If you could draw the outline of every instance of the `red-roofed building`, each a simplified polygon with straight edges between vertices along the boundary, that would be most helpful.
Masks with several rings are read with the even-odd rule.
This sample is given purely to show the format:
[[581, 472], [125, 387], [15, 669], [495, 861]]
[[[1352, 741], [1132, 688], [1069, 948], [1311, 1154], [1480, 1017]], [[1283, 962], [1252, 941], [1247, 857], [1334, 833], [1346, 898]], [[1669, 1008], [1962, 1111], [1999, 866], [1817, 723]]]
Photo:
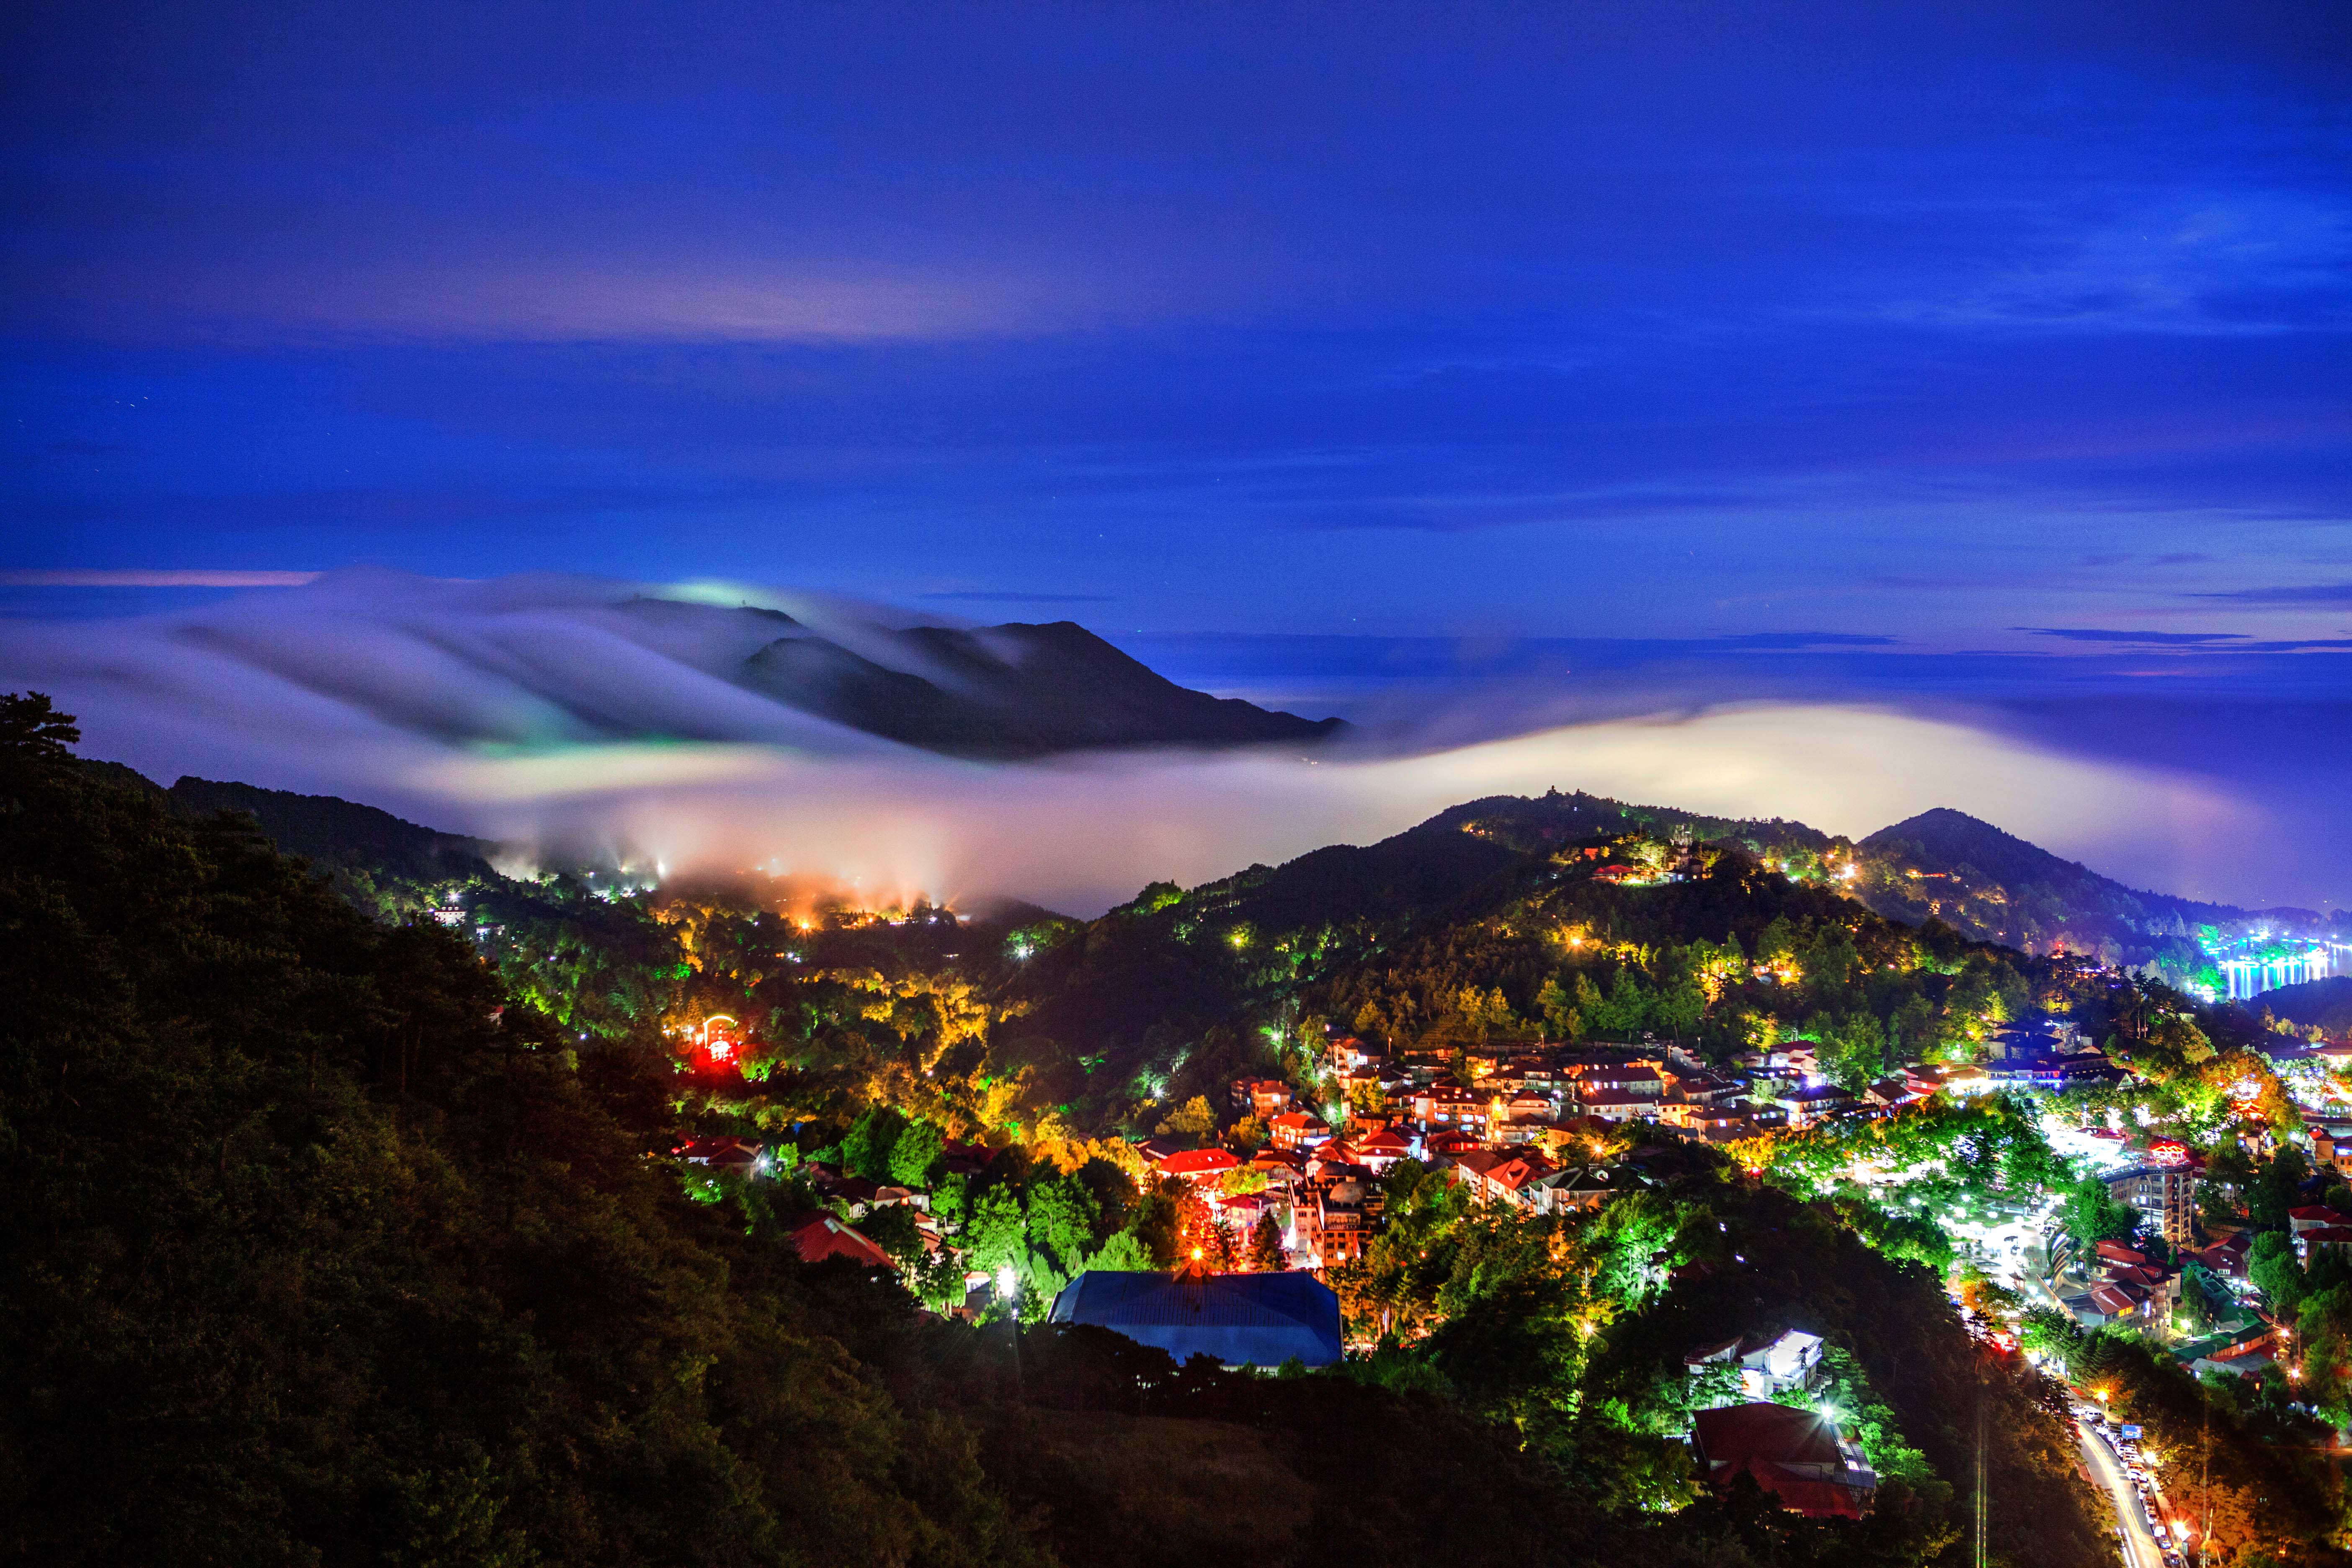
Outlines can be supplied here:
[[2244, 1279], [2247, 1273], [2252, 1231], [2241, 1230], [2224, 1237], [2202, 1250], [2189, 1255], [2210, 1271], [2227, 1278]]
[[947, 1173], [969, 1177], [982, 1172], [998, 1152], [983, 1144], [950, 1139], [944, 1142], [943, 1157]]
[[1226, 1173], [1239, 1168], [1242, 1163], [1233, 1152], [1221, 1147], [1181, 1152], [1170, 1155], [1159, 1163], [1157, 1170], [1161, 1176], [1181, 1178], [1199, 1184], [1219, 1181]]
[[1414, 1096], [1413, 1117], [1425, 1130], [1447, 1129], [1467, 1131], [1484, 1136], [1491, 1106], [1490, 1100], [1454, 1085], [1433, 1084]]
[[1305, 1161], [1297, 1151], [1266, 1147], [1256, 1151], [1249, 1163], [1249, 1168], [1265, 1173], [1273, 1184], [1286, 1184], [1293, 1179], [1304, 1173]]
[[1727, 1489], [1744, 1473], [1791, 1510], [1811, 1517], [1862, 1518], [1871, 1508], [1877, 1480], [1859, 1448], [1832, 1423], [1812, 1410], [1761, 1403], [1725, 1406], [1698, 1413], [1695, 1419], [1695, 1447], [1702, 1473], [1716, 1489]]
[[2306, 1231], [2319, 1227], [2352, 1226], [2352, 1218], [2325, 1205], [2314, 1205], [2295, 1207], [2289, 1211], [2291, 1230], [2298, 1238]]
[[1531, 1184], [1559, 1169], [1550, 1161], [1533, 1152], [1518, 1153], [1487, 1151], [1464, 1156], [1455, 1162], [1456, 1179], [1468, 1187], [1475, 1197], [1522, 1206], [1529, 1206], [1527, 1190]]
[[2145, 1317], [2147, 1297], [2146, 1289], [2126, 1281], [2115, 1281], [2095, 1286], [2088, 1294], [2088, 1300], [2105, 1321]]
[[812, 1212], [797, 1215], [784, 1222], [787, 1240], [804, 1262], [814, 1263], [834, 1258], [846, 1258], [867, 1268], [891, 1268], [891, 1258], [879, 1246], [831, 1214]]
[[1358, 1161], [1376, 1173], [1384, 1173], [1400, 1160], [1412, 1157], [1412, 1146], [1410, 1141], [1392, 1129], [1384, 1128], [1356, 1140], [1353, 1145]]
[[1233, 1096], [1235, 1104], [1245, 1107], [1262, 1120], [1280, 1114], [1290, 1107], [1294, 1099], [1293, 1091], [1287, 1084], [1278, 1079], [1244, 1079], [1234, 1084]]
[[2298, 1247], [2302, 1248], [2306, 1258], [2315, 1256], [2322, 1248], [2352, 1248], [2352, 1226], [2319, 1226], [2302, 1232], [2296, 1238]]
[[1330, 1135], [1329, 1129], [1321, 1119], [1302, 1111], [1293, 1111], [1275, 1118], [1267, 1124], [1272, 1141], [1277, 1148], [1303, 1150], [1311, 1148], [1328, 1140]]

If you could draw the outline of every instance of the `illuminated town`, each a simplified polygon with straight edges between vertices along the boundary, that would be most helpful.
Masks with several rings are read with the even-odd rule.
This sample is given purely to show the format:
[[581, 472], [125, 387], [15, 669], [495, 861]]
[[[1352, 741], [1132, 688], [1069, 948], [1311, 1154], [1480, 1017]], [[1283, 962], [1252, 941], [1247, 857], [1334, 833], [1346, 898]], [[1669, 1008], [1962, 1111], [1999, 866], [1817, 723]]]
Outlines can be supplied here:
[[[2352, 1340], [2327, 1306], [2352, 1276], [2352, 1041], [2280, 1020], [2222, 1040], [2202, 1032], [2216, 999], [2066, 951], [1987, 968], [1855, 927], [1836, 958], [1793, 929], [1661, 954], [1612, 933], [1636, 899], [1746, 875], [1850, 901], [1903, 871], [1843, 844], [1811, 857], [1760, 855], [1678, 831], [1666, 839], [1633, 833], [1549, 852], [1548, 877], [1593, 892], [1542, 891], [1487, 918], [1575, 977], [1515, 1007], [1503, 989], [1465, 989], [1410, 1032], [1369, 1003], [1344, 1025], [1297, 1011], [1301, 938], [1245, 917], [1219, 889], [1151, 890], [1129, 910], [1274, 984], [1245, 1073], [1209, 1083], [1184, 1054], [1137, 1075], [1142, 1104], [1116, 1136], [1081, 1131], [1074, 1106], [1037, 1110], [1033, 1085], [983, 1069], [958, 1086], [959, 1049], [1020, 1014], [963, 981], [842, 963], [848, 944], [910, 942], [962, 974], [961, 951], [988, 942], [1010, 983], [1081, 937], [1067, 921], [1006, 926], [922, 902], [869, 910], [743, 879], [730, 895], [635, 887], [625, 898], [694, 957], [666, 1033], [686, 1099], [746, 1129], [675, 1147], [688, 1186], [719, 1204], [742, 1183], [790, 1192], [799, 1209], [778, 1222], [802, 1257], [894, 1270], [931, 1310], [976, 1324], [1097, 1324], [1171, 1355], [1266, 1370], [1380, 1362], [1444, 1343], [1447, 1290], [1421, 1262], [1480, 1237], [1536, 1236], [1570, 1276], [1563, 1308], [1580, 1358], [1676, 1283], [1748, 1262], [1736, 1246], [1688, 1235], [1687, 1205], [1667, 1199], [1696, 1169], [1835, 1208], [1885, 1257], [1930, 1269], [1983, 1354], [2047, 1375], [2134, 1564], [2179, 1562], [2213, 1532], [2214, 1485], [2163, 1377], [2288, 1426], [2321, 1423], [2352, 1388]], [[1655, 1394], [1671, 1411], [1648, 1426], [1706, 1465], [1746, 1470], [1800, 1514], [1863, 1518], [1888, 1473], [1885, 1439], [1846, 1423], [1849, 1405], [1874, 1398], [1800, 1312], [1725, 1341], [1690, 1345]], [[797, 1051], [775, 1038], [762, 958], [785, 963], [791, 987], [823, 986], [908, 1035], [921, 1091], [889, 1090], [830, 1142], [764, 1133], [763, 1089]], [[1826, 963], [1935, 981], [1916, 1034], [1778, 1022]], [[2324, 978], [2342, 942], [2285, 943], [2271, 930], [2227, 939], [2207, 927], [2196, 960], [2251, 995]], [[1686, 1036], [1664, 1032], [1666, 993], [1645, 1011], [1590, 974], [1684, 973]], [[470, 923], [476, 942], [520, 978], [538, 966], [489, 919]], [[1204, 1300], [1251, 1330], [1192, 1327]], [[441, 918], [467, 925], [464, 891], [450, 890]], [[1473, 836], [1507, 841], [1510, 828], [1469, 820]], [[1086, 1215], [1129, 1216], [1105, 1235]], [[1743, 1016], [1744, 1048], [1718, 1025]], [[1124, 1279], [1176, 1281], [1139, 1294]]]
[[0, 1568], [2352, 1568], [2352, 4], [2345, 0], [1722, 0], [841, 3], [34, 0], [0, 10]]

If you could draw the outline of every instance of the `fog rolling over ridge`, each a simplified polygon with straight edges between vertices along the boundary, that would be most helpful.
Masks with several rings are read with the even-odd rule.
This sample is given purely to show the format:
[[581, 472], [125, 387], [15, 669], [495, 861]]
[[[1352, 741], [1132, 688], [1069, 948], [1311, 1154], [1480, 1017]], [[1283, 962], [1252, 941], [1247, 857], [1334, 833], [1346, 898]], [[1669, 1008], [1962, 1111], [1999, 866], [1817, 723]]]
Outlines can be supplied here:
[[83, 720], [89, 754], [118, 759], [167, 783], [184, 773], [360, 799], [440, 826], [517, 842], [601, 846], [683, 868], [756, 867], [836, 879], [877, 895], [1015, 896], [1091, 914], [1162, 877], [1194, 883], [1335, 842], [1369, 842], [1478, 795], [1573, 789], [1725, 816], [1790, 817], [1854, 837], [1938, 805], [1969, 812], [2136, 885], [2249, 903], [2285, 901], [2272, 889], [2231, 886], [2210, 851], [2272, 828], [2252, 809], [2179, 776], [2063, 755], [1955, 720], [1877, 707], [1751, 703], [1483, 736], [1456, 710], [1441, 746], [1402, 732], [1370, 735], [1176, 688], [1076, 626], [973, 628], [816, 595], [724, 586], [680, 589], [562, 577], [456, 584], [355, 573], [169, 616], [0, 626], [0, 688], [44, 689]]

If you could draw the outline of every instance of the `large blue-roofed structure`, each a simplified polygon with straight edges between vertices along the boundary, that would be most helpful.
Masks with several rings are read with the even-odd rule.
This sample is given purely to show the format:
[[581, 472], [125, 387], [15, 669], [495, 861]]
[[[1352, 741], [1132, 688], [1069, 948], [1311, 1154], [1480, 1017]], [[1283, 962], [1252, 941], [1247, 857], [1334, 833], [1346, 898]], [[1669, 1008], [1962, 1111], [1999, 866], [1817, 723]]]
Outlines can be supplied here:
[[1277, 1366], [1295, 1359], [1310, 1367], [1336, 1363], [1342, 1356], [1339, 1308], [1335, 1293], [1312, 1275], [1302, 1272], [1235, 1274], [1091, 1270], [1078, 1275], [1058, 1294], [1051, 1312], [1052, 1321], [1097, 1325], [1167, 1352], [1180, 1363], [1205, 1352], [1224, 1365]]

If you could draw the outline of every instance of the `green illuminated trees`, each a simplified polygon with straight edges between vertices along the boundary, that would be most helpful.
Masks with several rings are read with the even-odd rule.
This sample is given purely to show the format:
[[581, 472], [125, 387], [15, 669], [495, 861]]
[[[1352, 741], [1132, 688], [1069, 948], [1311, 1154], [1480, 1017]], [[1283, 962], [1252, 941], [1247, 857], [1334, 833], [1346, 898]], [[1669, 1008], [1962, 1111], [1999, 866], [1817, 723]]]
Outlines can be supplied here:
[[1215, 1114], [1205, 1096], [1195, 1096], [1173, 1111], [1159, 1124], [1157, 1131], [1203, 1142], [1214, 1134], [1216, 1128]]
[[891, 1179], [893, 1156], [898, 1142], [908, 1127], [908, 1118], [892, 1107], [882, 1105], [870, 1108], [855, 1122], [842, 1142], [843, 1165], [852, 1173], [879, 1182]]
[[2068, 1233], [2087, 1248], [2103, 1240], [2119, 1240], [2128, 1237], [2140, 1223], [2137, 1209], [2113, 1196], [2106, 1185], [2095, 1176], [2086, 1175], [2072, 1186], [2064, 1205], [2064, 1224]]
[[2290, 1237], [2284, 1231], [2266, 1231], [2255, 1237], [2248, 1255], [2248, 1278], [2279, 1312], [2291, 1315], [2298, 1309], [2304, 1294], [2305, 1276]]
[[2300, 1151], [2290, 1145], [2280, 1149], [2257, 1169], [2248, 1189], [2248, 1213], [2255, 1226], [2281, 1230], [2289, 1225], [2289, 1211], [2300, 1202], [2300, 1191], [2311, 1170]]
[[919, 1188], [929, 1186], [944, 1153], [944, 1139], [938, 1127], [926, 1121], [917, 1120], [908, 1123], [891, 1146], [888, 1163], [889, 1178], [903, 1185]]
[[1021, 1280], [1024, 1316], [1041, 1316], [1055, 1292], [1087, 1263], [1097, 1244], [1096, 1229], [1101, 1208], [1085, 1184], [1075, 1177], [1053, 1174], [1048, 1167], [1043, 1173], [1033, 1169], [1022, 1178], [999, 1180], [983, 1190], [972, 1205], [962, 1238], [972, 1268], [993, 1274], [1009, 1267]]
[[1150, 1270], [1159, 1266], [1148, 1243], [1133, 1230], [1121, 1230], [1111, 1235], [1097, 1250], [1084, 1260], [1083, 1269], [1130, 1272]]

